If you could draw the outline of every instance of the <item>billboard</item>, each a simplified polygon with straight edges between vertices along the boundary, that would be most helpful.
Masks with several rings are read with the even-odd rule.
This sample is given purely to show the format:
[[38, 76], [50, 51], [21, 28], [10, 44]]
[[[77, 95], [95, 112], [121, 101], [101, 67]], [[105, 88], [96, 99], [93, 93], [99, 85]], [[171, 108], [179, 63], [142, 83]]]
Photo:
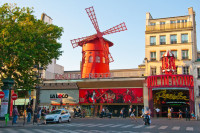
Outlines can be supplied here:
[[82, 103], [143, 103], [143, 88], [113, 88], [109, 89], [80, 89], [79, 92], [79, 101], [80, 105]]

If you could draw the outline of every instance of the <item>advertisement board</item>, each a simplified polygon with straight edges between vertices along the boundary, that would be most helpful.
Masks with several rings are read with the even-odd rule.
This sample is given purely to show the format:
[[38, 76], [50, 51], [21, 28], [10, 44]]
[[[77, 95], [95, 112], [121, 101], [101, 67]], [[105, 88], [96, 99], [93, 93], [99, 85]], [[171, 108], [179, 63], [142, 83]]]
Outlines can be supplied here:
[[79, 103], [143, 103], [143, 88], [113, 88], [109, 89], [80, 89], [79, 92]]
[[9, 90], [3, 90], [3, 91], [5, 95], [3, 99], [2, 97], [1, 106], [1, 112], [0, 117], [5, 117], [5, 114], [7, 114], [8, 109], [9, 95]]

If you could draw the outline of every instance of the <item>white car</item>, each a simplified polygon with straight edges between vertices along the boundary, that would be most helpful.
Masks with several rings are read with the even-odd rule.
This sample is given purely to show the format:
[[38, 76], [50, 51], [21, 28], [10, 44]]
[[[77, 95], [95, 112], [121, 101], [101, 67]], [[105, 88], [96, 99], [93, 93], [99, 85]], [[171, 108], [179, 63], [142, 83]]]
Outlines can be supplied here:
[[64, 109], [57, 109], [59, 110], [55, 110], [46, 115], [45, 119], [46, 117], [46, 122], [55, 122], [60, 123], [64, 121], [66, 121], [70, 122], [71, 120], [71, 116], [68, 110]]

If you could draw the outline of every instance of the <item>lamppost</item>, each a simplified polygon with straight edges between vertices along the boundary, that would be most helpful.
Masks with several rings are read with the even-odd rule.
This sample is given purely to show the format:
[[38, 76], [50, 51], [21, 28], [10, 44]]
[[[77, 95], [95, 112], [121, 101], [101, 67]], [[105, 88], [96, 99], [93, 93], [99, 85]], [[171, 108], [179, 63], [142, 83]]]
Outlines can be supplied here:
[[41, 88], [39, 84], [40, 84], [40, 80], [42, 72], [41, 72], [43, 69], [43, 67], [41, 67], [38, 65], [34, 65], [34, 70], [36, 73], [37, 83], [35, 88], [36, 92], [36, 99], [34, 101], [35, 106], [33, 107], [35, 107], [34, 110], [33, 125], [36, 121], [37, 124], [37, 118], [38, 106], [40, 103], [40, 99], [39, 101], [40, 95], [40, 88]]

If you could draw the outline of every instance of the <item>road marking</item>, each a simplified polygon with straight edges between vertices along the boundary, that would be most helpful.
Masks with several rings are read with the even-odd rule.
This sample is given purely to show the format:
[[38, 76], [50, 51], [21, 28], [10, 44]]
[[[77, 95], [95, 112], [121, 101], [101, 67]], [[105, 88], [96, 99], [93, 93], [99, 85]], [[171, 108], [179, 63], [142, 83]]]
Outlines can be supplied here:
[[101, 126], [97, 126], [100, 127], [105, 127], [110, 126], [114, 126], [116, 124], [105, 124]]
[[12, 129], [6, 128], [8, 129], [4, 129], [9, 133], [17, 133], [17, 131]]
[[32, 129], [38, 133], [46, 133], [46, 131], [39, 129]]
[[189, 131], [193, 131], [194, 130], [193, 127], [187, 127], [186, 130]]
[[133, 127], [134, 128], [140, 128], [144, 126], [145, 125], [140, 125]]
[[120, 128], [125, 128], [130, 127], [135, 125], [132, 124], [130, 125], [123, 126]]
[[147, 129], [151, 129], [155, 127], [156, 126], [150, 126], [146, 127]]
[[96, 127], [103, 126], [103, 124], [102, 124], [94, 124], [86, 127], [93, 127], [98, 126]]
[[171, 129], [174, 130], [179, 130], [180, 128], [180, 126], [175, 126]]
[[162, 127], [158, 128], [159, 129], [165, 129], [169, 126], [160, 126]]
[[47, 131], [57, 133], [66, 133], [64, 131], [60, 131], [52, 129], [46, 129]]
[[22, 132], [27, 133], [35, 133], [31, 131], [26, 129], [19, 129], [20, 133]]
[[123, 125], [121, 124], [116, 124], [118, 125], [110, 126], [111, 127], [115, 127]]

